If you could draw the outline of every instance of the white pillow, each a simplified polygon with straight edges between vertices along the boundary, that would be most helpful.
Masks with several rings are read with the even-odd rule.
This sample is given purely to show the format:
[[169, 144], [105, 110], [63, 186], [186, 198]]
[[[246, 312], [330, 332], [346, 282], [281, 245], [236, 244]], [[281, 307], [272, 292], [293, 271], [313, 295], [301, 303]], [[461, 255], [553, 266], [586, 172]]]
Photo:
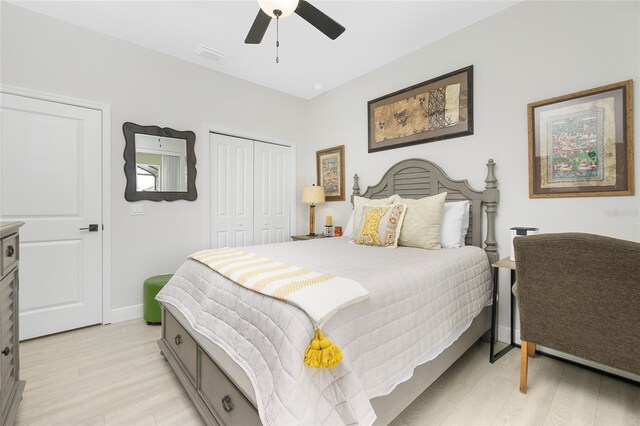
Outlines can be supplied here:
[[352, 240], [354, 233], [354, 226], [360, 225], [362, 214], [362, 209], [365, 204], [369, 206], [386, 206], [392, 204], [394, 196], [389, 197], [381, 199], [370, 199], [358, 196], [354, 196], [353, 203], [354, 207], [353, 212], [353, 220], [350, 220], [347, 225], [348, 228], [347, 233]]
[[440, 229], [440, 242], [442, 248], [458, 248], [464, 246], [464, 241], [469, 225], [469, 201], [462, 201], [458, 202], [448, 202], [444, 204], [443, 214]]
[[461, 247], [463, 247], [467, 244], [465, 244], [466, 237], [469, 227], [470, 202], [468, 200], [462, 202], [466, 203], [465, 212], [463, 217], [461, 237]]
[[349, 218], [345, 228], [344, 233], [343, 235], [351, 239], [353, 235], [354, 231], [354, 227], [353, 223], [354, 221], [354, 211], [352, 211]]

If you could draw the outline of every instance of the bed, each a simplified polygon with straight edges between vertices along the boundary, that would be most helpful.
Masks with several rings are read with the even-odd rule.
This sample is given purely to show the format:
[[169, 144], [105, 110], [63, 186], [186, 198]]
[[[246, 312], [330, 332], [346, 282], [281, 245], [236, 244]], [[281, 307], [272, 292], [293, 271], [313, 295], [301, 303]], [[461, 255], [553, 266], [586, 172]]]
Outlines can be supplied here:
[[[379, 183], [361, 194], [356, 174], [353, 195], [374, 199], [383, 198], [396, 194], [408, 198], [419, 198], [447, 191], [447, 201], [470, 200], [470, 209], [467, 247], [434, 251], [410, 248], [386, 249], [350, 244], [345, 237], [251, 247], [253, 252], [356, 280], [367, 287], [371, 297], [337, 313], [323, 328], [343, 348], [344, 360], [332, 369], [313, 369], [302, 365], [302, 356], [313, 329], [306, 314], [298, 308], [241, 287], [196, 261], [188, 260], [158, 296], [163, 312], [162, 338], [158, 342], [161, 350], [207, 424], [388, 424], [489, 329], [490, 319], [491, 280], [489, 264], [498, 258], [494, 232], [494, 221], [499, 198], [493, 160], [487, 163], [486, 189], [482, 191], [472, 189], [466, 180], [452, 180], [436, 165], [426, 160], [412, 159], [400, 162], [387, 171]], [[486, 238], [483, 245], [483, 204], [486, 212]]]

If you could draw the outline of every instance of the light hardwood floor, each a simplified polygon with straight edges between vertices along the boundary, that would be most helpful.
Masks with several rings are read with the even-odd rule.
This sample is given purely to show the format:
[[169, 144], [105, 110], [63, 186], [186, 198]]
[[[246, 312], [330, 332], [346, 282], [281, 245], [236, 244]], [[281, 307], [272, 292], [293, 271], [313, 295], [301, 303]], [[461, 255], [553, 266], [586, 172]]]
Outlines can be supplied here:
[[[160, 327], [146, 325], [141, 319], [107, 326], [96, 326], [21, 343], [21, 373], [27, 383], [16, 421], [17, 425], [201, 425], [202, 421], [159, 351], [156, 342], [160, 335]], [[462, 424], [561, 424], [584, 425], [597, 424], [620, 425], [640, 425], [640, 387], [543, 356], [530, 359], [529, 388], [527, 395], [518, 393], [519, 367], [519, 350], [513, 350], [493, 365], [488, 362], [488, 344], [479, 342], [473, 347], [394, 421], [394, 425]]]

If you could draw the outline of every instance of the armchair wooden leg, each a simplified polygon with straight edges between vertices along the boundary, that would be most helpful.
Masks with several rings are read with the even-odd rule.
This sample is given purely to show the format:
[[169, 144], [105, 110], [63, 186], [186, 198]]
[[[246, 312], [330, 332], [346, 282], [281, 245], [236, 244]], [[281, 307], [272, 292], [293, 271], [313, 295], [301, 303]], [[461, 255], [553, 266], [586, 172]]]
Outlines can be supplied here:
[[536, 344], [531, 342], [527, 342], [527, 351], [528, 357], [535, 357], [536, 351]]
[[528, 368], [529, 348], [530, 343], [524, 340], [521, 340], [521, 360], [520, 381], [520, 385], [519, 389], [521, 393], [526, 393], [527, 387], [527, 372]]

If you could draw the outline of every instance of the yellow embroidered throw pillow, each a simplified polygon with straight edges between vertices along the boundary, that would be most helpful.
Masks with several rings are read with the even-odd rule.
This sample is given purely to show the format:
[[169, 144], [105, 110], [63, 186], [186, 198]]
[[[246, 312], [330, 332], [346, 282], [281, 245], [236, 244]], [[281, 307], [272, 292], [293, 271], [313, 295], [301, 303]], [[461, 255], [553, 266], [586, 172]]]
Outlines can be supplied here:
[[370, 199], [358, 196], [354, 196], [353, 201], [353, 216], [352, 229], [348, 229], [348, 235], [354, 239], [356, 235], [356, 229], [360, 223], [362, 216], [362, 210], [364, 205], [373, 206], [387, 206], [392, 204], [395, 196], [393, 195], [387, 198], [379, 199]]
[[396, 195], [395, 202], [406, 204], [407, 210], [402, 227], [399, 239], [398, 245], [405, 246], [429, 249], [440, 249], [440, 227], [443, 209], [447, 193], [445, 192], [437, 195], [423, 198], [418, 200], [402, 198]]
[[360, 223], [355, 225], [354, 240], [356, 244], [386, 247], [397, 247], [398, 240], [406, 210], [406, 205], [402, 204], [394, 204], [387, 206], [363, 206]]

